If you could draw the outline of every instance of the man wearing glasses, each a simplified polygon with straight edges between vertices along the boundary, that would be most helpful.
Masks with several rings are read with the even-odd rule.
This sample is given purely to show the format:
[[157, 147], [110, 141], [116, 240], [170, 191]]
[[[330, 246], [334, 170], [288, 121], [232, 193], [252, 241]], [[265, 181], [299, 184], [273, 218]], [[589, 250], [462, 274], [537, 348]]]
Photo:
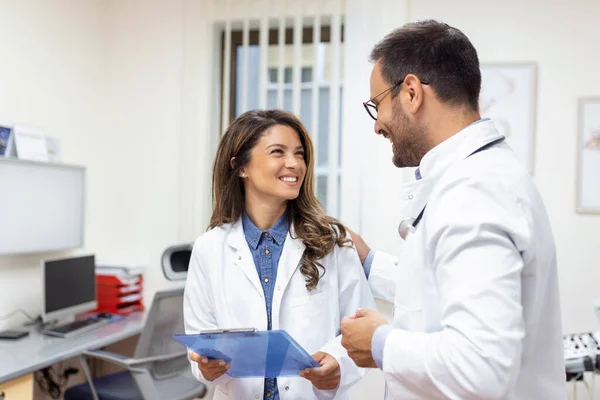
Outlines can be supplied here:
[[375, 310], [358, 310], [355, 316], [342, 321], [342, 343], [357, 365], [382, 369], [386, 382], [386, 399], [566, 399], [563, 349], [555, 246], [549, 221], [540, 195], [526, 168], [520, 163], [491, 120], [481, 119], [478, 106], [481, 78], [477, 53], [470, 41], [460, 30], [435, 20], [408, 24], [386, 36], [372, 51], [371, 99], [363, 104], [374, 123], [375, 132], [391, 141], [393, 152], [393, 164], [398, 167], [416, 167], [416, 180], [404, 187], [399, 206], [403, 217], [398, 233], [406, 241], [398, 258], [371, 251], [358, 235], [352, 234], [374, 294], [394, 304], [394, 316], [391, 325]]

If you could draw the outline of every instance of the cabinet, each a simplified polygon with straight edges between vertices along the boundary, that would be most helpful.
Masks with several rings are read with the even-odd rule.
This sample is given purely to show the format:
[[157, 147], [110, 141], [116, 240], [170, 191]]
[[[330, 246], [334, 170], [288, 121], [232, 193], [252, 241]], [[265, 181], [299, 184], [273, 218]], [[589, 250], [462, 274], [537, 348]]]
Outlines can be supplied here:
[[21, 160], [13, 158], [0, 158], [0, 255], [30, 253], [66, 250], [83, 246], [85, 202], [85, 168], [80, 166]]
[[33, 398], [33, 375], [29, 374], [10, 381], [6, 382], [0, 384], [0, 400], [25, 400]]

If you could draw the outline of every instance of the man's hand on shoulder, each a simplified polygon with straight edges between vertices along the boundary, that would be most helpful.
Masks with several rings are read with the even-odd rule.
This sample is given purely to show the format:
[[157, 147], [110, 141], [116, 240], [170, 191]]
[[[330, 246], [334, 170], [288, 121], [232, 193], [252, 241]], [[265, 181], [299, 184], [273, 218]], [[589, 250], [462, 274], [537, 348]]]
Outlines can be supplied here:
[[356, 233], [347, 227], [346, 229], [350, 235], [353, 242], [358, 252], [359, 257], [362, 264], [364, 264], [366, 258], [371, 250], [359, 234]]

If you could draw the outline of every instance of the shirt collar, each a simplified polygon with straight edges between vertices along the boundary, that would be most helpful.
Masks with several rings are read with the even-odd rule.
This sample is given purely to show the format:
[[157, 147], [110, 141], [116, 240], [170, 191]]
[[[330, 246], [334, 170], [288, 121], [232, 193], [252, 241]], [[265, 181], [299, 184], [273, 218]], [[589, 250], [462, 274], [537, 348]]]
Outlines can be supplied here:
[[464, 158], [484, 145], [502, 137], [491, 120], [487, 118], [476, 120], [459, 132], [442, 142], [425, 154], [421, 161], [418, 169], [419, 175], [424, 178], [434, 177], [446, 170], [455, 160]]
[[[250, 219], [246, 212], [243, 212], [242, 219], [244, 234], [248, 243], [253, 249], [257, 248], [263, 233]], [[287, 235], [288, 227], [287, 210], [271, 228], [266, 230], [279, 246], [283, 243]]]
[[276, 223], [272, 228], [268, 230], [269, 234], [272, 236], [276, 243], [280, 245], [283, 244], [288, 232], [288, 215], [286, 210]]
[[414, 170], [416, 180], [418, 180], [422, 179], [421, 172], [420, 174], [420, 169], [418, 168], [416, 168], [415, 172]]

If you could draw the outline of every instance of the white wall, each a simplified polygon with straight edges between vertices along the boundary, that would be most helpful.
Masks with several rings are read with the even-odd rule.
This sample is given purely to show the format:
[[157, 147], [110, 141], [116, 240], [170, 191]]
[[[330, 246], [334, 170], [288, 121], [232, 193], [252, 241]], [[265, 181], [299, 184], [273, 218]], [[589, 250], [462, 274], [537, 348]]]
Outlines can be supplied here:
[[106, 258], [134, 263], [141, 263], [147, 266], [145, 277], [145, 302], [149, 305], [154, 291], [170, 285], [164, 280], [159, 262], [163, 250], [180, 240], [181, 139], [182, 77], [183, 50], [182, 35], [182, 1], [107, 1], [107, 24], [103, 28], [107, 50], [105, 59], [99, 61], [104, 67], [107, 86], [105, 128], [98, 140], [97, 152], [88, 158], [89, 165], [97, 167], [89, 177], [96, 184], [89, 197], [90, 217], [87, 222], [90, 232], [86, 245]]
[[[51, 2], [40, 0], [11, 1], [0, 0], [0, 35], [3, 45], [3, 61], [0, 65], [0, 124], [26, 123], [38, 126], [60, 139], [64, 162], [87, 166], [87, 190], [85, 248], [74, 251], [93, 252], [101, 259], [146, 265], [145, 298], [148, 305], [154, 290], [183, 283], [168, 283], [163, 277], [159, 261], [163, 250], [169, 245], [192, 240], [204, 230], [208, 216], [209, 198], [206, 182], [208, 153], [212, 153], [210, 141], [197, 139], [209, 133], [204, 122], [211, 120], [199, 111], [212, 93], [201, 86], [212, 79], [198, 60], [212, 59], [207, 40], [212, 40], [200, 3], [193, 1], [132, 0], [58, 0]], [[20, 307], [34, 316], [39, 313], [41, 300], [37, 293], [40, 286], [39, 259], [58, 254], [39, 254], [23, 256], [0, 257], [0, 317]], [[16, 326], [25, 320], [18, 316], [0, 323], [0, 327]]]
[[[29, 0], [19, 1], [1, 0], [0, 5], [0, 36], [2, 43], [2, 62], [0, 66], [0, 123], [5, 124], [23, 123], [42, 127], [47, 134], [60, 138], [64, 162], [90, 166], [90, 194], [94, 189], [92, 160], [103, 132], [105, 93], [103, 66], [97, 61], [105, 58], [106, 52], [103, 30], [105, 24], [106, 6], [103, 1], [60, 0], [52, 2]], [[35, 315], [40, 312], [40, 296], [39, 259], [48, 254], [22, 257], [0, 257], [0, 316], [20, 307]], [[23, 317], [19, 316], [0, 323], [0, 328], [25, 322]], [[94, 215], [98, 212], [91, 206], [87, 214], [91, 223], [95, 220]], [[86, 233], [88, 238], [94, 234], [93, 226], [88, 223]]]

